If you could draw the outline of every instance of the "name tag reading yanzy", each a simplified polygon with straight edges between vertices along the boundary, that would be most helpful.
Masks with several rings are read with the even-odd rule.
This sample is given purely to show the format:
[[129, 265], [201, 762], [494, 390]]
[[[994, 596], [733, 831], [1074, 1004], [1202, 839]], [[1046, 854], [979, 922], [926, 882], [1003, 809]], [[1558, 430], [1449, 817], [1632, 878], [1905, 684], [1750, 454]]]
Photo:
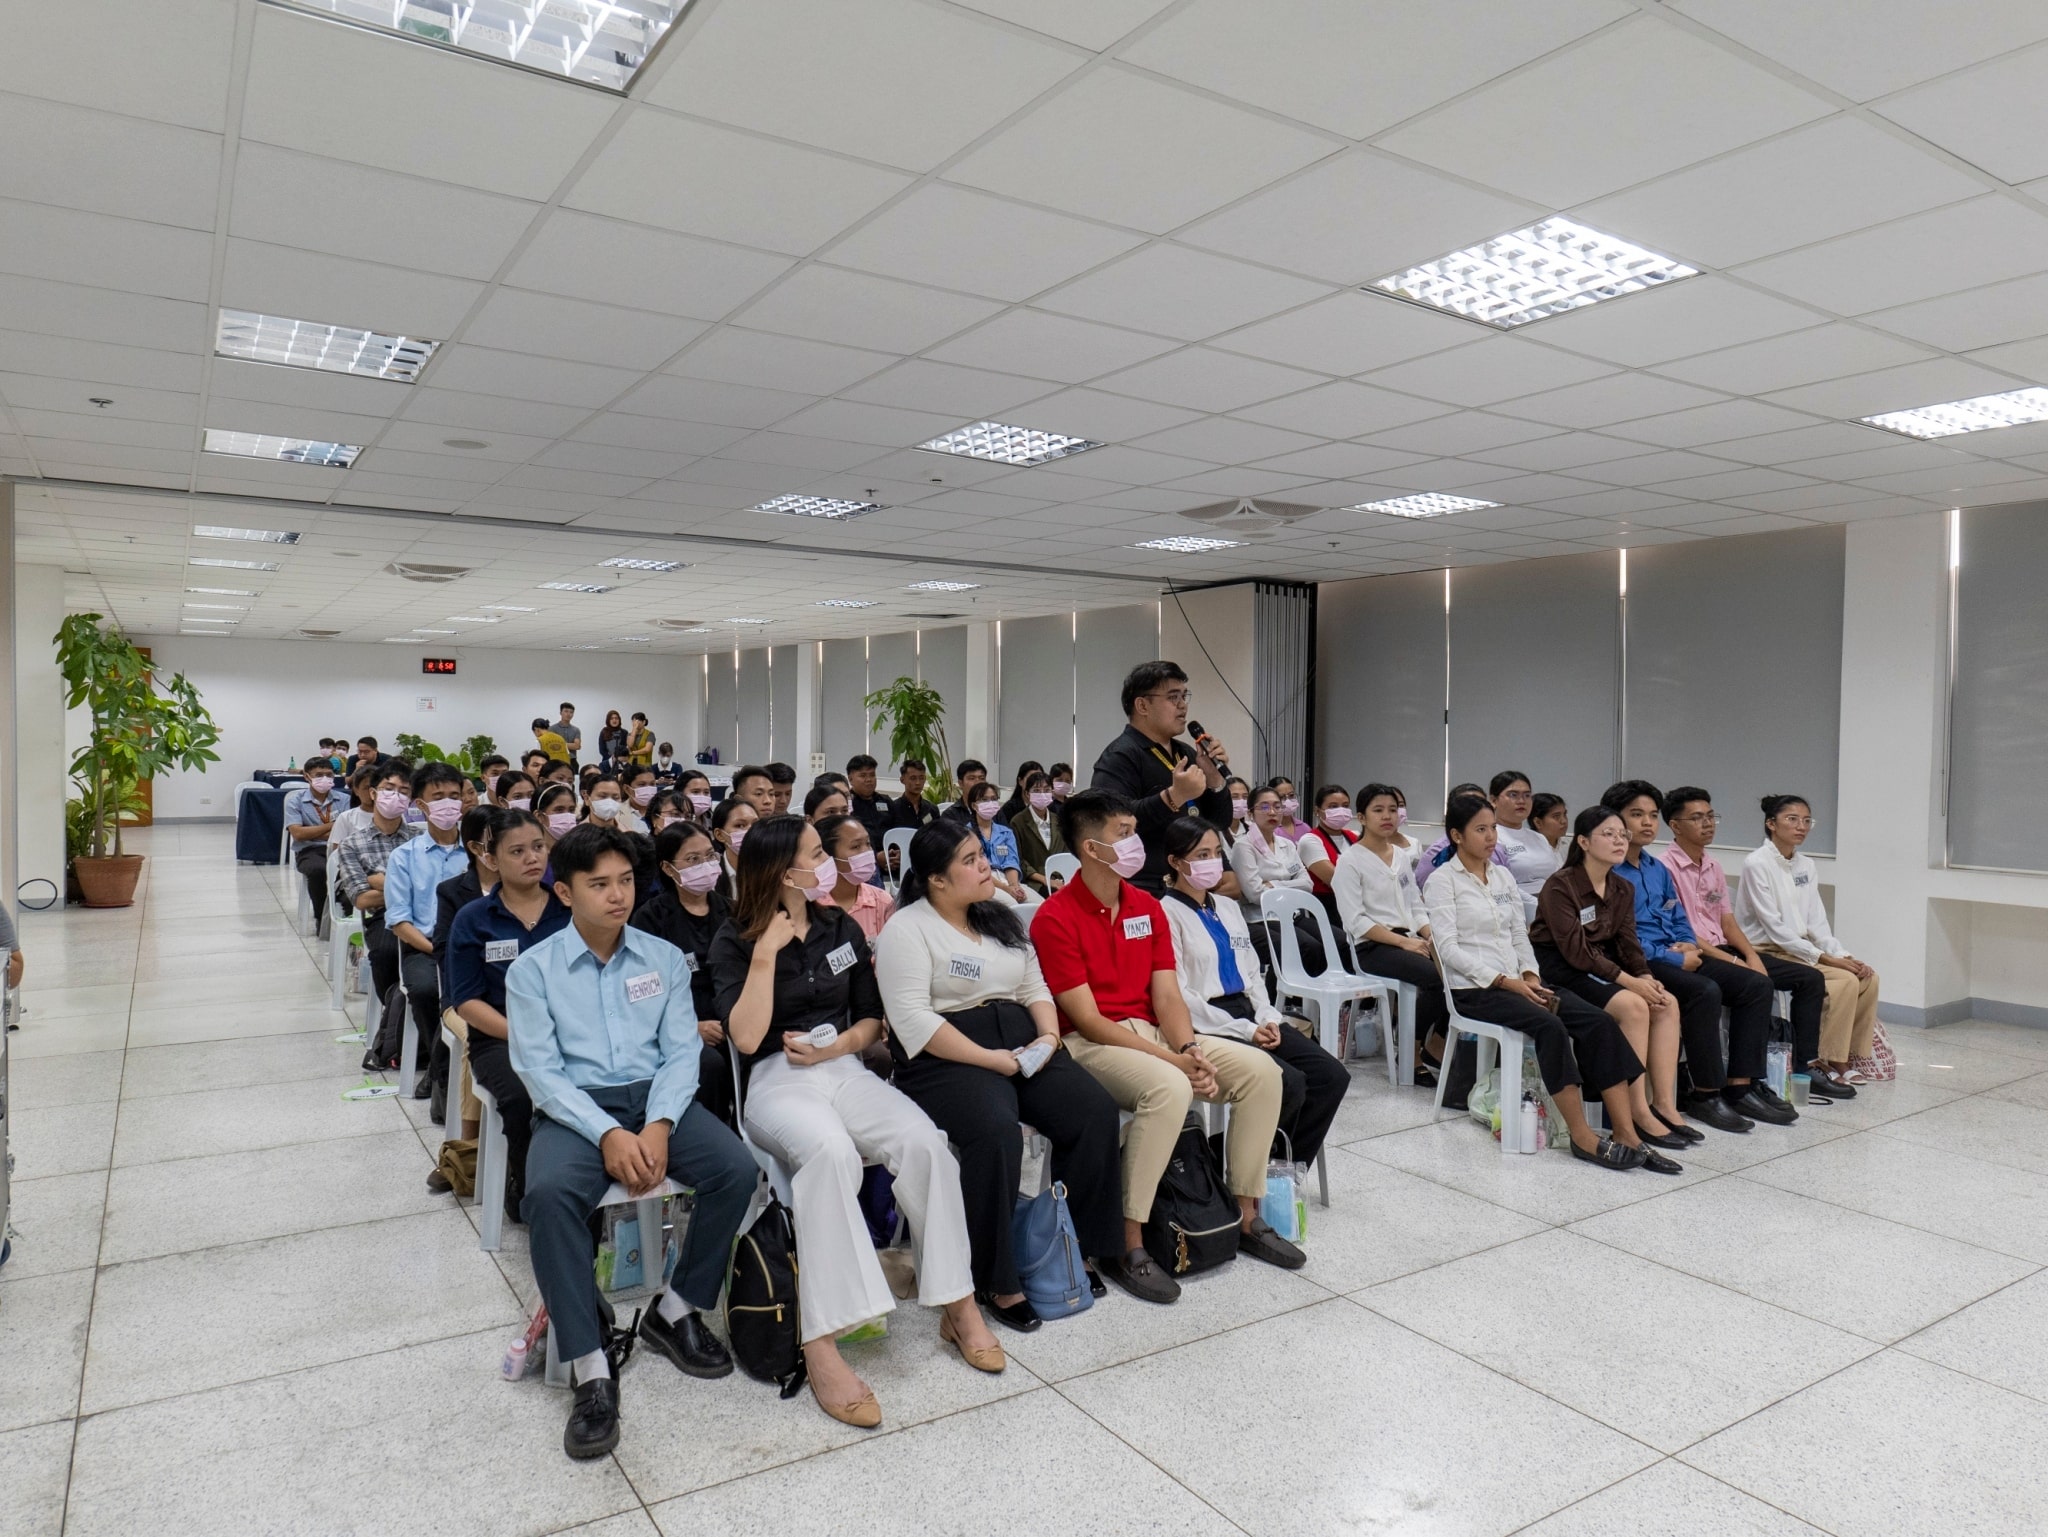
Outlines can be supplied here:
[[853, 946], [848, 942], [829, 952], [826, 958], [832, 974], [836, 976], [842, 973], [853, 965], [856, 959]]
[[518, 939], [511, 938], [497, 941], [487, 941], [484, 950], [484, 958], [487, 963], [508, 962], [517, 959], [520, 947]]
[[664, 995], [664, 982], [658, 972], [648, 972], [626, 979], [625, 990], [627, 1002], [634, 1004]]
[[954, 978], [979, 981], [983, 978], [982, 963], [977, 957], [961, 954], [954, 954], [949, 959], [949, 975]]
[[1152, 923], [1149, 915], [1139, 915], [1123, 919], [1123, 934], [1127, 940], [1151, 937], [1152, 932]]

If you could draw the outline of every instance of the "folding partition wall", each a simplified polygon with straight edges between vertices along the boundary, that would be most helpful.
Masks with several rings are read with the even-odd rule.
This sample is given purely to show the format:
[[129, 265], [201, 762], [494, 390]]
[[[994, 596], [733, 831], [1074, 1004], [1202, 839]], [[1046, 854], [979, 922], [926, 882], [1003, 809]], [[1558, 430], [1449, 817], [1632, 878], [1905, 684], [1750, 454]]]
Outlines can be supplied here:
[[1368, 779], [1400, 786], [1419, 818], [1434, 819], [1445, 791], [1446, 629], [1445, 572], [1437, 570], [1321, 584], [1317, 607], [1317, 760], [1309, 781], [1334, 781], [1354, 791]]
[[1050, 765], [1056, 761], [1072, 759], [1074, 752], [1074, 700], [1075, 686], [1074, 615], [1065, 613], [1003, 622], [1000, 626], [999, 687], [997, 710], [997, 753], [1005, 772], [1027, 758]]
[[1956, 866], [2037, 872], [2048, 870], [2048, 820], [2041, 813], [2041, 790], [2048, 777], [2048, 605], [2044, 601], [2040, 574], [2048, 570], [2048, 504], [2038, 502], [1966, 510], [1958, 515], [1951, 552], [1953, 607], [1947, 803], [1949, 864]]

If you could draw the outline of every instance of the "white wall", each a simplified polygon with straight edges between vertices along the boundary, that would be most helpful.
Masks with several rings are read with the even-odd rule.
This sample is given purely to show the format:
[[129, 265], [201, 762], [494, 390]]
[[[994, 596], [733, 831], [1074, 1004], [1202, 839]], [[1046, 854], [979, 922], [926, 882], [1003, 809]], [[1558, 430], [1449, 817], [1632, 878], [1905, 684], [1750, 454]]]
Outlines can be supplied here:
[[[18, 788], [18, 882], [52, 881], [61, 894], [64, 880], [63, 806], [68, 788], [64, 692], [52, 639], [64, 617], [62, 568], [25, 566], [16, 568], [16, 699]], [[51, 895], [40, 886], [30, 893], [33, 902]]]
[[[514, 760], [532, 741], [529, 722], [538, 715], [554, 718], [560, 700], [573, 700], [590, 748], [607, 709], [646, 711], [658, 739], [672, 740], [680, 758], [691, 758], [702, 733], [699, 658], [479, 649], [456, 652], [460, 669], [454, 678], [423, 676], [417, 648], [325, 642], [251, 642], [201, 637], [139, 636], [162, 669], [190, 677], [221, 728], [220, 761], [203, 774], [173, 774], [157, 781], [153, 800], [158, 819], [232, 817], [234, 786], [258, 768], [282, 768], [293, 756], [302, 760], [324, 734], [373, 735], [391, 752], [396, 734], [410, 731], [451, 749], [471, 734], [486, 733]], [[435, 701], [432, 711], [419, 708], [422, 697]]]

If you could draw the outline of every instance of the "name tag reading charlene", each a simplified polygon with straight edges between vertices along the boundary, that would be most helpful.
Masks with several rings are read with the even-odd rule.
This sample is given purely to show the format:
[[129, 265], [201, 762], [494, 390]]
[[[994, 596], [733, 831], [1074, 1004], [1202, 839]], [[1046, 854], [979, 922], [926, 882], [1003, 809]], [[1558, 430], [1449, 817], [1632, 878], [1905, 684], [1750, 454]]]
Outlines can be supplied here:
[[982, 963], [977, 957], [961, 954], [954, 954], [949, 959], [948, 974], [954, 978], [978, 981], [982, 979]]
[[1149, 915], [1139, 915], [1123, 919], [1123, 935], [1128, 940], [1151, 937], [1152, 932], [1152, 922]]
[[508, 962], [516, 959], [519, 953], [520, 945], [517, 937], [494, 941], [487, 941], [484, 950], [484, 958], [487, 963]]
[[1596, 907], [1588, 905], [1580, 908], [1578, 916], [1581, 924], [1590, 924], [1594, 919], [1597, 911]]
[[634, 1004], [662, 996], [666, 989], [659, 973], [648, 972], [625, 979], [626, 1000]]
[[853, 946], [848, 942], [829, 952], [826, 958], [832, 974], [836, 976], [848, 969], [855, 963], [856, 958]]

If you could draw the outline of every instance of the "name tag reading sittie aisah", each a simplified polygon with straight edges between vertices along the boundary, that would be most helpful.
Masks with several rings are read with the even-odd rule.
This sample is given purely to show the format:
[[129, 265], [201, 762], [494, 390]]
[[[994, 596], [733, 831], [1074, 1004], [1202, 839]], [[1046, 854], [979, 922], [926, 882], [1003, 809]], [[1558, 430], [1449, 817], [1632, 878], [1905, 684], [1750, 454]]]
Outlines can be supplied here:
[[826, 958], [832, 974], [836, 976], [842, 973], [853, 965], [856, 959], [854, 950], [849, 941], [828, 953]]
[[1149, 915], [1139, 915], [1123, 919], [1123, 934], [1126, 939], [1130, 940], [1150, 937], [1152, 933], [1152, 923]]
[[948, 974], [954, 978], [978, 981], [982, 979], [982, 962], [976, 957], [954, 953], [949, 960]]
[[1589, 924], [1594, 920], [1597, 909], [1593, 906], [1584, 906], [1579, 909], [1579, 920], [1582, 925]]
[[487, 963], [508, 962], [517, 959], [520, 947], [518, 939], [512, 938], [495, 941], [487, 941], [484, 950], [484, 958]]
[[665, 990], [661, 976], [654, 971], [625, 979], [625, 989], [627, 1001], [634, 1004], [662, 996]]

